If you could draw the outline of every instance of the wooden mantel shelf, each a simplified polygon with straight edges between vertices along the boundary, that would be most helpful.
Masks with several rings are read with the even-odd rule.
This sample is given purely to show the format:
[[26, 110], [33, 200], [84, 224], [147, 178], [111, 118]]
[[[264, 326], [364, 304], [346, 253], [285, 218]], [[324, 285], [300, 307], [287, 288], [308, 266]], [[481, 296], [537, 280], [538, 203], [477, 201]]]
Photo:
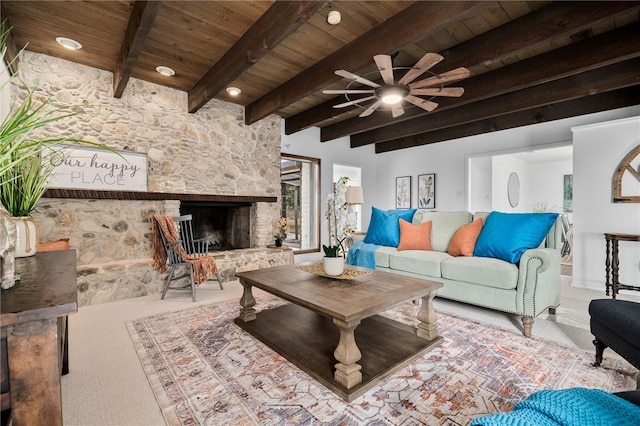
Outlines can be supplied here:
[[190, 201], [213, 202], [239, 202], [243, 203], [262, 202], [276, 202], [278, 197], [260, 196], [217, 195], [211, 194], [198, 194], [176, 193], [154, 192], [130, 191], [85, 190], [67, 189], [48, 189], [42, 197], [47, 198], [97, 199], [137, 200], [171, 200]]

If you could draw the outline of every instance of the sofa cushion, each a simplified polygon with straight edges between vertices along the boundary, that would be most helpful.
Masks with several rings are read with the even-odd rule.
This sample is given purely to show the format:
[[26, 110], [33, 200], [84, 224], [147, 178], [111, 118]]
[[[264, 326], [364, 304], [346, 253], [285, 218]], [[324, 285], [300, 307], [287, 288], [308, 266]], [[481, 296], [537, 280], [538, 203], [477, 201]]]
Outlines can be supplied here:
[[397, 247], [400, 239], [399, 219], [401, 218], [411, 222], [417, 209], [397, 210], [391, 210], [385, 211], [372, 207], [372, 214], [369, 226], [364, 241], [366, 243], [385, 246]]
[[522, 255], [526, 250], [538, 247], [543, 241], [557, 217], [558, 213], [504, 213], [493, 211], [487, 218], [475, 246], [474, 256], [489, 257], [501, 259], [514, 264], [518, 263]]
[[408, 250], [389, 254], [389, 268], [396, 270], [434, 277], [441, 277], [441, 262], [451, 257], [446, 253], [434, 251]]
[[483, 218], [478, 218], [470, 224], [461, 226], [456, 232], [453, 237], [447, 251], [452, 256], [472, 256], [477, 239], [481, 231], [483, 224]]
[[430, 221], [425, 222], [415, 225], [403, 219], [399, 219], [400, 235], [400, 241], [397, 249], [398, 251], [407, 250], [432, 250], [431, 241], [431, 234], [432, 222]]
[[376, 267], [389, 268], [389, 258], [390, 254], [397, 253], [397, 249], [394, 247], [381, 246], [376, 250], [375, 255], [376, 263]]
[[492, 258], [470, 257], [450, 257], [441, 261], [441, 268], [442, 278], [470, 283], [474, 283], [485, 286], [506, 289], [515, 289], [518, 281], [518, 267], [513, 264], [497, 259]]
[[421, 223], [430, 220], [432, 221], [431, 243], [433, 250], [437, 251], [446, 252], [452, 238], [456, 231], [463, 225], [471, 223], [471, 213], [465, 211], [455, 212], [438, 212], [418, 210], [413, 219], [413, 223]]

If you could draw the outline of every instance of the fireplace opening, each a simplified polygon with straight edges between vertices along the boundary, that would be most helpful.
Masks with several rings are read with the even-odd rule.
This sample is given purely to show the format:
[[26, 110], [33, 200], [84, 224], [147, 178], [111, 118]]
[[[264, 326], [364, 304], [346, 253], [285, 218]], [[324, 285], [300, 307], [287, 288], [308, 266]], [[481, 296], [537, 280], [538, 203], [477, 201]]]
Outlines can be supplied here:
[[250, 248], [251, 244], [251, 203], [235, 202], [216, 202], [182, 201], [180, 207], [180, 215], [191, 214], [194, 238], [202, 238], [209, 237], [212, 242], [208, 249], [215, 251]]

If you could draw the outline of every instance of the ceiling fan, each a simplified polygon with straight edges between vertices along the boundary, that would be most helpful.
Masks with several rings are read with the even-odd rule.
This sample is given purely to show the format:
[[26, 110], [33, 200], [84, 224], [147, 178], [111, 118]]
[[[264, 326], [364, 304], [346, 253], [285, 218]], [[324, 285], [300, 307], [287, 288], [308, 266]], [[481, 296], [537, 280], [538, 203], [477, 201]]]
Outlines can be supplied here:
[[[344, 94], [348, 101], [334, 106], [334, 108], [341, 108], [353, 105], [365, 107], [361, 103], [374, 100], [358, 117], [365, 117], [371, 115], [374, 111], [383, 105], [389, 105], [394, 118], [404, 114], [403, 100], [431, 112], [439, 105], [431, 100], [437, 96], [454, 97], [460, 97], [464, 92], [463, 87], [444, 87], [444, 84], [459, 81], [470, 76], [470, 71], [466, 68], [462, 67], [440, 74], [434, 73], [428, 70], [444, 59], [441, 55], [434, 53], [427, 53], [396, 82], [394, 75], [394, 70], [407, 69], [406, 67], [393, 67], [391, 55], [374, 55], [374, 60], [385, 84], [380, 84], [345, 70], [335, 70], [336, 75], [352, 80], [344, 90], [323, 90], [323, 94]], [[369, 89], [350, 89], [355, 82], [371, 88]], [[429, 73], [430, 77], [417, 81], [413, 81], [425, 73]], [[348, 95], [369, 95], [353, 100]], [[419, 97], [428, 95], [429, 99]]]

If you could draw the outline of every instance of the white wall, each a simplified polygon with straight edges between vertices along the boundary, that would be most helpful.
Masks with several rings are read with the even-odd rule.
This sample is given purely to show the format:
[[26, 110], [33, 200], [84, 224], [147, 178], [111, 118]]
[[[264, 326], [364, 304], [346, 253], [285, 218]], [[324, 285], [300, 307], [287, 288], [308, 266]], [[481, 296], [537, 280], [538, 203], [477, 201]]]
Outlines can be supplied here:
[[492, 157], [474, 157], [469, 159], [469, 170], [467, 187], [469, 192], [467, 194], [469, 210], [474, 212], [479, 211], [490, 211], [492, 208]]
[[[598, 124], [577, 127], [573, 128], [574, 163], [573, 167], [574, 181], [574, 246], [573, 267], [574, 285], [604, 291], [605, 273], [605, 241], [603, 232], [617, 233], [640, 234], [640, 203], [612, 203], [611, 198], [612, 176], [622, 159], [635, 147], [640, 143], [640, 115], [628, 119], [609, 121], [603, 121]], [[632, 285], [640, 286], [640, 243], [620, 242], [620, 282]], [[640, 194], [640, 184], [636, 184], [628, 194]]]
[[[517, 212], [524, 212], [529, 211], [528, 204], [527, 193], [531, 184], [529, 177], [529, 164], [511, 155], [501, 155], [492, 158], [492, 206], [491, 210], [510, 213]], [[508, 197], [508, 181], [511, 173], [517, 173], [520, 184], [518, 202], [515, 207], [511, 207]]]
[[[573, 172], [573, 160], [567, 161], [558, 161], [546, 163], [535, 163], [529, 165], [528, 179], [531, 185], [527, 185], [527, 194], [530, 201], [527, 206], [529, 212], [533, 209], [534, 204], [541, 203], [546, 203], [548, 211], [555, 211], [559, 213], [563, 213], [564, 186], [564, 175], [571, 175]], [[572, 221], [572, 213], [568, 212], [568, 216], [571, 223]]]

